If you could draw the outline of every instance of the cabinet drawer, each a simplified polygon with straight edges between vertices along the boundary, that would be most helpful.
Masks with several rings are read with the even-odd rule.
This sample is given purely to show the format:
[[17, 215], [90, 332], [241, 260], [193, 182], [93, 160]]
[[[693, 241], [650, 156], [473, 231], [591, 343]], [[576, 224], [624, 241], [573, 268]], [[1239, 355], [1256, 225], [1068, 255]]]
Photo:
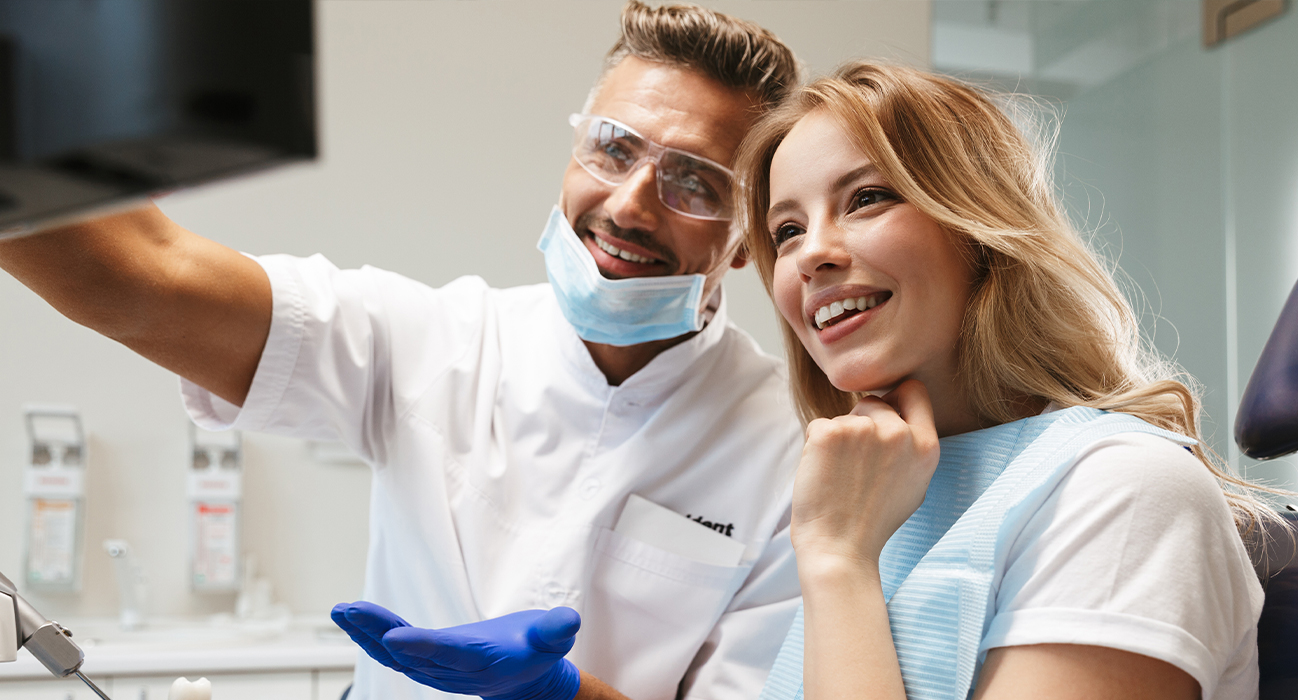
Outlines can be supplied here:
[[344, 691], [352, 684], [354, 673], [350, 671], [317, 671], [316, 676], [316, 687], [315, 700], [340, 700]]
[[[312, 673], [308, 671], [289, 673], [232, 674], [215, 674], [206, 676], [212, 683], [212, 700], [314, 700], [313, 693]], [[175, 676], [114, 677], [112, 694], [113, 700], [166, 700]], [[0, 692], [0, 700], [9, 700], [8, 696]], [[196, 680], [198, 676], [190, 675], [189, 680]]]
[[[0, 682], [0, 700], [98, 700], [97, 696], [83, 683], [74, 677], [64, 679], [52, 678], [44, 680]], [[104, 691], [112, 696], [112, 688], [110, 680], [94, 676], [91, 680]], [[161, 700], [167, 700], [164, 693]]]

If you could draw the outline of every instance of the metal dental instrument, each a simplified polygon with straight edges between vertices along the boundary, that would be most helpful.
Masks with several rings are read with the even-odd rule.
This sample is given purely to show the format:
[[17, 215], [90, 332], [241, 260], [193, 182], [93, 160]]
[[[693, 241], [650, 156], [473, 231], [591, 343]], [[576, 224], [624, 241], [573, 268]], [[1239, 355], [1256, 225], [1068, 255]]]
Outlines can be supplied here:
[[103, 700], [112, 700], [102, 691], [88, 678], [79, 670], [78, 670], [73, 673], [84, 682], [97, 696]]
[[84, 658], [84, 653], [71, 639], [71, 633], [56, 622], [46, 619], [18, 594], [15, 585], [0, 573], [0, 662], [11, 662], [17, 660], [17, 650], [24, 647], [54, 675], [61, 678], [76, 675], [103, 700], [111, 700], [80, 671]]

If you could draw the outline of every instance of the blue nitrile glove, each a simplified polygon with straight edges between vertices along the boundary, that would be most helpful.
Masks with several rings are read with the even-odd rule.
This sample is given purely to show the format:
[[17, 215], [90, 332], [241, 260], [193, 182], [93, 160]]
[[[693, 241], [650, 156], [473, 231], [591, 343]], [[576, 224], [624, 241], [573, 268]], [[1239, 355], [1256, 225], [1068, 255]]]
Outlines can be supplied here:
[[478, 622], [438, 630], [414, 627], [383, 607], [363, 601], [335, 606], [330, 617], [376, 661], [421, 683], [446, 692], [480, 696], [487, 700], [572, 700], [581, 684], [578, 668], [562, 657], [570, 650], [581, 622], [577, 611], [563, 606], [549, 610], [528, 610]]

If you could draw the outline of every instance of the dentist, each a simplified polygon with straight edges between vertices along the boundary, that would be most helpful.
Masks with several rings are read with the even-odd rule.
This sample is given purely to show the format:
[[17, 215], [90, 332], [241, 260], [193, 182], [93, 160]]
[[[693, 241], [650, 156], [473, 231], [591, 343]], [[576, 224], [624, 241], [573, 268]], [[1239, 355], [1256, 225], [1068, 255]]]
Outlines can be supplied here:
[[[788, 535], [791, 474], [802, 437], [774, 359], [728, 321], [720, 282], [727, 269], [744, 265], [731, 204], [731, 159], [752, 122], [797, 84], [797, 68], [790, 50], [762, 28], [697, 6], [649, 7], [631, 0], [622, 13], [622, 33], [584, 110], [570, 118], [575, 137], [559, 200], [539, 242], [551, 284], [501, 290], [468, 276], [437, 289], [377, 269], [339, 270], [322, 257], [246, 256], [184, 230], [153, 207], [0, 244], [0, 266], [74, 320], [109, 336], [182, 377], [185, 406], [200, 425], [344, 442], [374, 468], [365, 604], [340, 607], [335, 616], [371, 653], [358, 664], [353, 700], [445, 697], [442, 690], [498, 697], [557, 697], [618, 690], [638, 699], [757, 697], [799, 603], [797, 575]], [[434, 630], [464, 625], [454, 644], [494, 643], [522, 633], [522, 653], [485, 671], [437, 666]]]

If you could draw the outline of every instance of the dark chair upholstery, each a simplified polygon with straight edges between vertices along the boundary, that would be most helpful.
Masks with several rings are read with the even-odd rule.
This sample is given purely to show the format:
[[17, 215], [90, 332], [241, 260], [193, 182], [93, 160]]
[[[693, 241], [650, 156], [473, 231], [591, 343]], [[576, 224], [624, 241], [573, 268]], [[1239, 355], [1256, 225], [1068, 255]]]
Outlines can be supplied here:
[[1271, 528], [1267, 535], [1266, 555], [1259, 559], [1259, 571], [1266, 596], [1263, 609], [1258, 625], [1258, 643], [1260, 682], [1260, 700], [1298, 700], [1298, 557], [1295, 550], [1295, 529], [1298, 525], [1298, 514], [1289, 513], [1287, 533], [1280, 527]]
[[[1242, 398], [1235, 426], [1235, 440], [1244, 454], [1257, 459], [1269, 459], [1298, 451], [1298, 286], [1295, 286], [1259, 359]], [[1254, 551], [1260, 554], [1259, 569], [1266, 597], [1258, 628], [1258, 642], [1260, 677], [1260, 700], [1292, 700], [1298, 697], [1298, 558], [1295, 551], [1295, 528], [1298, 524], [1298, 513], [1287, 513], [1289, 528], [1273, 527]]]
[[1269, 459], [1298, 451], [1298, 286], [1294, 287], [1251, 376], [1242, 398], [1235, 426], [1235, 440], [1244, 454], [1257, 459]]

